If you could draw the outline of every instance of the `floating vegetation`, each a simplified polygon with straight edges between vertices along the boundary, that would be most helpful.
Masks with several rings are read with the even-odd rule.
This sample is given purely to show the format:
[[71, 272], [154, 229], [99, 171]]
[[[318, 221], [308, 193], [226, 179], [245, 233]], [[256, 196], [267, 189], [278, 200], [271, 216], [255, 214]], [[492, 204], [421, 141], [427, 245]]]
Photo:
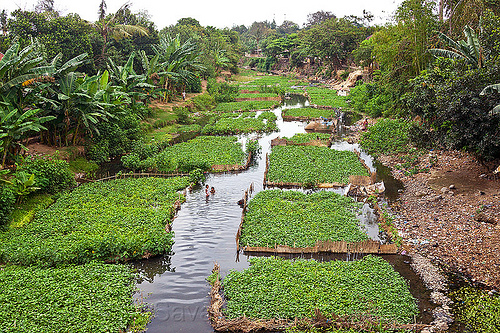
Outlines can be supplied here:
[[356, 216], [362, 204], [355, 202], [352, 198], [343, 196], [330, 191], [322, 191], [308, 195], [297, 191], [267, 190], [258, 193], [250, 202], [243, 221], [240, 243], [243, 246], [258, 246], [265, 247], [279, 245], [287, 245], [295, 247], [305, 247], [314, 246], [317, 241], [339, 241], [356, 242], [368, 239], [367, 235], [360, 229], [359, 222]]
[[340, 151], [324, 147], [304, 146], [274, 146], [269, 157], [269, 166], [267, 176], [267, 181], [275, 183], [298, 183], [304, 186], [312, 186], [323, 183], [327, 183], [348, 184], [350, 175], [370, 176], [367, 170], [360, 161], [356, 153], [349, 151]]
[[261, 101], [257, 100], [253, 101], [244, 101], [234, 102], [220, 103], [215, 107], [214, 112], [235, 112], [265, 110], [269, 110], [279, 105], [281, 101], [273, 101], [275, 100], [267, 101]]
[[331, 109], [326, 109], [306, 107], [304, 108], [298, 108], [286, 109], [281, 112], [285, 121], [287, 118], [298, 119], [317, 119], [323, 117], [328, 119], [335, 118], [336, 114], [335, 110]]
[[40, 332], [49, 333], [72, 332], [78, 333], [99, 332], [124, 332], [133, 326], [137, 329], [137, 324], [142, 321], [144, 327], [152, 314], [148, 312], [140, 312], [133, 302], [132, 295], [134, 290], [133, 275], [128, 267], [124, 265], [113, 265], [94, 262], [85, 265], [42, 269], [34, 267], [22, 267], [10, 266], [0, 269], [0, 313], [1, 331], [5, 333], [36, 333]]
[[369, 255], [358, 261], [341, 261], [319, 262], [312, 260], [288, 260], [280, 258], [250, 258], [251, 267], [243, 271], [231, 271], [223, 280], [224, 294], [228, 304], [223, 313], [230, 319], [245, 316], [252, 319], [293, 318], [311, 318], [317, 310], [326, 316], [330, 315], [375, 318], [385, 323], [410, 324], [418, 313], [418, 308], [415, 300], [410, 293], [407, 283], [392, 267], [389, 263], [379, 257]]
[[260, 133], [277, 131], [278, 129], [276, 122], [277, 116], [272, 112], [263, 112], [257, 116], [255, 112], [245, 112], [241, 113], [224, 113], [220, 115], [212, 117], [208, 123], [203, 129], [201, 134], [208, 135], [229, 135], [233, 134], [257, 132]]

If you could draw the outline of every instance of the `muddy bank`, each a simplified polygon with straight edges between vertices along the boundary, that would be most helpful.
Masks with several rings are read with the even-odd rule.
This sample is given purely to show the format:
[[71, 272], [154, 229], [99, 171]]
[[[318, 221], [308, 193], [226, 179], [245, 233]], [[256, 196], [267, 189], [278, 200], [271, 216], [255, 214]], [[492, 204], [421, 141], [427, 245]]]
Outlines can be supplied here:
[[[397, 201], [392, 204], [391, 209], [398, 215], [395, 224], [404, 241], [406, 250], [410, 253], [417, 253], [459, 272], [472, 282], [498, 289], [500, 285], [500, 208], [499, 200], [500, 194], [500, 181], [484, 177], [490, 171], [472, 156], [466, 153], [449, 151], [434, 151], [420, 159], [420, 167], [430, 168], [429, 173], [421, 173], [411, 176], [396, 168], [400, 162], [397, 156], [382, 156], [378, 159], [385, 165], [391, 167], [393, 176], [404, 183], [404, 190]], [[431, 164], [429, 158], [435, 160]]]

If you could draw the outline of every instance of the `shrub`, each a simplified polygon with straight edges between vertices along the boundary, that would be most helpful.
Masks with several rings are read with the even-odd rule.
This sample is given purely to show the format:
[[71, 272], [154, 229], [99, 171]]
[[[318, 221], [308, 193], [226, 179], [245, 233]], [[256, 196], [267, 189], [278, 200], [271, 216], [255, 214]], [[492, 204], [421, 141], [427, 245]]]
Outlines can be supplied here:
[[4, 225], [8, 223], [9, 222], [10, 214], [14, 206], [16, 198], [11, 188], [7, 186], [0, 183], [0, 225]]
[[367, 132], [363, 133], [360, 139], [360, 144], [363, 148], [363, 149], [372, 154], [383, 154], [400, 153], [408, 151], [409, 147], [409, 132], [414, 123], [403, 119], [381, 119], [375, 124], [369, 127]]
[[208, 83], [207, 88], [208, 92], [214, 97], [217, 103], [228, 102], [233, 102], [239, 93], [239, 85], [231, 85], [225, 82], [219, 83], [216, 82], [215, 79], [211, 79]]
[[76, 182], [74, 178], [74, 174], [70, 171], [70, 166], [68, 162], [54, 157], [42, 156], [44, 157], [28, 157], [18, 168], [16, 172], [24, 172], [28, 174], [34, 174], [36, 178], [36, 186], [39, 187], [41, 192], [50, 193], [56, 193], [70, 188], [76, 186]]

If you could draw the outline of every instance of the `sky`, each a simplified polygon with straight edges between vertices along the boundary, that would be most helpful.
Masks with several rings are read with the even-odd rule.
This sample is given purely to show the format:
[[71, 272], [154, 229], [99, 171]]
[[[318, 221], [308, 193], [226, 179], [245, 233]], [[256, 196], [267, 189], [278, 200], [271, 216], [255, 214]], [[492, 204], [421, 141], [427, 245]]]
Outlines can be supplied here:
[[[131, 0], [131, 11], [136, 12], [146, 9], [158, 29], [175, 24], [180, 18], [191, 17], [197, 19], [202, 26], [213, 26], [218, 28], [231, 27], [235, 25], [244, 25], [248, 27], [255, 21], [274, 21], [279, 25], [285, 20], [292, 21], [302, 27], [307, 20], [307, 15], [322, 10], [331, 12], [338, 17], [349, 15], [362, 16], [363, 9], [370, 11], [375, 16], [374, 23], [383, 24], [389, 20], [391, 15], [403, 0], [304, 0], [299, 2], [292, 0], [255, 0], [245, 1], [223, 0], [176, 0], [172, 1], [160, 0]], [[54, 0], [55, 8], [64, 15], [71, 13], [78, 13], [84, 20], [93, 21], [97, 20], [97, 11], [101, 0]], [[32, 10], [39, 0], [0, 0], [0, 9], [6, 9], [10, 12], [18, 8]], [[106, 0], [108, 14], [114, 12], [127, 0]]]

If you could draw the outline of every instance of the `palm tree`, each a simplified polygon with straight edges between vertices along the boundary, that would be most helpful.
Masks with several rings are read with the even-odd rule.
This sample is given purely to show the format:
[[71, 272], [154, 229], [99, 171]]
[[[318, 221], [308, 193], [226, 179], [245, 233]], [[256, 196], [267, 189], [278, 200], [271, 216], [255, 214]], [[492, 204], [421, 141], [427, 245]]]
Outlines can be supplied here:
[[445, 49], [429, 49], [429, 52], [436, 57], [442, 57], [454, 59], [462, 59], [464, 60], [475, 68], [480, 68], [484, 66], [484, 60], [483, 51], [478, 37], [474, 31], [469, 26], [465, 26], [463, 32], [467, 40], [462, 40], [458, 42], [455, 41], [443, 33], [438, 31], [437, 34], [440, 39], [451, 48], [451, 50]]
[[103, 18], [103, 14], [105, 9], [105, 2], [104, 7], [100, 8], [103, 4], [102, 2], [100, 7], [99, 12], [100, 17], [98, 21], [94, 23], [94, 27], [99, 34], [103, 37], [103, 46], [101, 50], [101, 54], [99, 59], [99, 63], [104, 64], [105, 62], [106, 49], [109, 38], [114, 38], [112, 39], [119, 40], [124, 38], [128, 38], [136, 34], [146, 36], [148, 35], [148, 29], [138, 25], [118, 24], [118, 14], [126, 10], [130, 7], [130, 3], [126, 3], [119, 8], [117, 12], [112, 15], [108, 18]]

